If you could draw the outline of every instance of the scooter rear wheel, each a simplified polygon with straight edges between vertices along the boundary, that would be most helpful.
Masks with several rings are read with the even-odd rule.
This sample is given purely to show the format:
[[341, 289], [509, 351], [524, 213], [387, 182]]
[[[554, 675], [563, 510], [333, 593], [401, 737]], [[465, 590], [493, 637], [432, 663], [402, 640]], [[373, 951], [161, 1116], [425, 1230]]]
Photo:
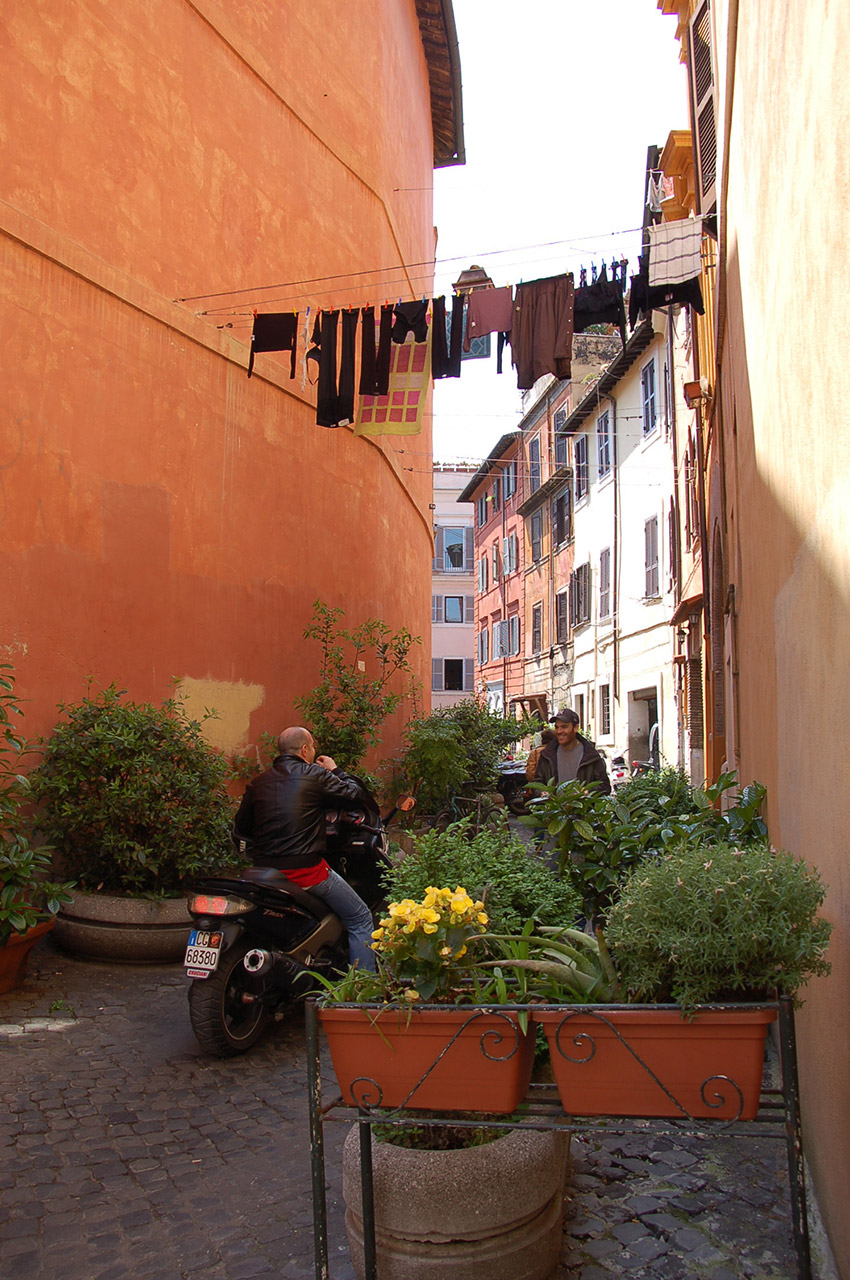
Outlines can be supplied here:
[[503, 793], [506, 805], [510, 812], [517, 816], [527, 815], [529, 811], [526, 796], [526, 785], [524, 780], [520, 780], [513, 785], [505, 788]]
[[209, 978], [193, 980], [189, 992], [190, 1021], [197, 1039], [205, 1052], [221, 1057], [233, 1056], [248, 1050], [260, 1039], [270, 1020], [270, 1010], [258, 999], [247, 1001], [244, 997], [259, 996], [260, 981], [245, 970], [243, 960], [250, 947], [248, 943], [240, 942], [224, 953], [217, 970]]

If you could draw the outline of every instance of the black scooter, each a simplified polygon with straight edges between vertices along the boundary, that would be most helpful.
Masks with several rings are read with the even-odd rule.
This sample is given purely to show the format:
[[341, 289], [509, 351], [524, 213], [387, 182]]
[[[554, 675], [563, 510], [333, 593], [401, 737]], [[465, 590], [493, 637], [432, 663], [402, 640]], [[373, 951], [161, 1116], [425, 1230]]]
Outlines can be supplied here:
[[520, 761], [507, 760], [500, 763], [497, 784], [497, 789], [504, 799], [506, 806], [513, 815], [524, 815], [529, 813], [527, 791], [528, 781], [526, 775], [526, 764], [524, 760]]
[[[187, 900], [194, 923], [183, 964], [190, 979], [189, 1005], [191, 1025], [203, 1051], [225, 1058], [250, 1049], [261, 1037], [272, 1018], [285, 1010], [286, 1006], [316, 990], [315, 972], [329, 976], [349, 966], [347, 937], [340, 918], [320, 899], [288, 879], [281, 871], [266, 867], [249, 867], [236, 873], [210, 877], [199, 882]], [[391, 864], [385, 827], [399, 809], [409, 810], [415, 803], [412, 797], [400, 797], [393, 811], [383, 819], [375, 799], [360, 779], [361, 807], [327, 812], [327, 861], [355, 890], [374, 912], [383, 902], [382, 873]]]

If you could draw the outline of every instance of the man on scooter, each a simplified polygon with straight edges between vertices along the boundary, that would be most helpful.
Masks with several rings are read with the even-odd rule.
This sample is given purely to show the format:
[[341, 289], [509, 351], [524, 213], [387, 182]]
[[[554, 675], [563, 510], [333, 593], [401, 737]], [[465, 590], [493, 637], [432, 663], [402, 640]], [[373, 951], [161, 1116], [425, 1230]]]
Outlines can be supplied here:
[[374, 927], [371, 911], [349, 884], [330, 868], [324, 856], [326, 849], [325, 811], [343, 806], [358, 807], [361, 801], [360, 784], [337, 767], [331, 756], [317, 755], [312, 734], [303, 727], [289, 727], [278, 738], [279, 754], [270, 769], [253, 780], [247, 787], [233, 826], [236, 838], [248, 840], [254, 865], [273, 867], [283, 872], [289, 879], [324, 901], [341, 919], [347, 930], [351, 963], [372, 971], [377, 967], [370, 936]]

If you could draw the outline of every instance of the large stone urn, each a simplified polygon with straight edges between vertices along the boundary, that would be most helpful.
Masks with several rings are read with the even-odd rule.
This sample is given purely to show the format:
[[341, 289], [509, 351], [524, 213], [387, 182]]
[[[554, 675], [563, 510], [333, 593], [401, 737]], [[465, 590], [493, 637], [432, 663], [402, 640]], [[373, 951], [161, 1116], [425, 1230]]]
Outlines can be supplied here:
[[135, 898], [83, 892], [78, 890], [58, 914], [53, 937], [62, 949], [81, 958], [134, 964], [179, 962], [184, 958], [191, 922], [185, 898], [167, 899]]
[[[490, 1143], [466, 1149], [431, 1151], [404, 1148], [373, 1140], [373, 1176], [378, 1273], [382, 1280], [483, 1280], [546, 1280], [558, 1265], [561, 1249], [569, 1134], [514, 1130]], [[354, 1125], [346, 1140], [343, 1155], [343, 1195], [346, 1206], [345, 1222], [352, 1264], [359, 1280], [365, 1277], [360, 1169], [359, 1127]]]

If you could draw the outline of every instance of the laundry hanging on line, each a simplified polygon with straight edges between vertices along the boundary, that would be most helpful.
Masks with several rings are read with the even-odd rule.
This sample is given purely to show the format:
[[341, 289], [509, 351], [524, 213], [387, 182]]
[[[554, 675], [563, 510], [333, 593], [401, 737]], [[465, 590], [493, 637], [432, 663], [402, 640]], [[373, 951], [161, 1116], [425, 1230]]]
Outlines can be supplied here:
[[255, 353], [278, 351], [291, 351], [291, 365], [290, 378], [295, 378], [298, 319], [298, 312], [265, 314], [255, 313], [250, 345], [250, 351], [247, 377], [252, 377]]
[[698, 277], [701, 271], [702, 219], [684, 218], [649, 226], [648, 230], [649, 240], [649, 286], [677, 285]]
[[648, 316], [653, 309], [661, 309], [673, 305], [690, 305], [698, 315], [704, 315], [704, 304], [699, 276], [678, 284], [649, 286], [649, 266], [645, 255], [638, 258], [639, 272], [632, 276], [629, 298], [629, 323], [632, 330], [636, 326], [641, 314]]

